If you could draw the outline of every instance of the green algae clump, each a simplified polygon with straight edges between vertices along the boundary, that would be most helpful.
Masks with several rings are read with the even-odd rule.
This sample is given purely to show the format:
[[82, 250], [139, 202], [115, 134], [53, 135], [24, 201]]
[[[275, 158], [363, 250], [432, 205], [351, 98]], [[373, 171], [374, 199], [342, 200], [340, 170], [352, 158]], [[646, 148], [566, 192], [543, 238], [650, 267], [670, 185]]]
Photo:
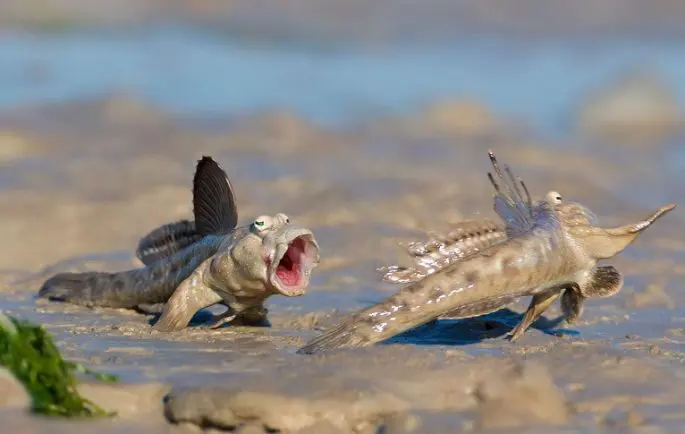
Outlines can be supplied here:
[[31, 396], [33, 413], [70, 418], [77, 417], [96, 417], [111, 416], [115, 414], [102, 409], [92, 402], [80, 396], [76, 388], [77, 383], [75, 372], [91, 375], [102, 381], [116, 382], [118, 377], [107, 374], [95, 373], [79, 364], [64, 360], [53, 342], [52, 337], [42, 326], [10, 317], [0, 311], [0, 365], [7, 367], [23, 385]]

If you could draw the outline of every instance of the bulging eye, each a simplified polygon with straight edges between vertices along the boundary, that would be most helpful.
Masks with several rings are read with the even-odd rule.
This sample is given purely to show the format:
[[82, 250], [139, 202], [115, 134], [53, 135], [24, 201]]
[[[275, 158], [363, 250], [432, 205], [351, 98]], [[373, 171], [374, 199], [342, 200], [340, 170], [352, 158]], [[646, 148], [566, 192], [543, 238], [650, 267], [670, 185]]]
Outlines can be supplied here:
[[547, 201], [553, 204], [558, 205], [556, 204], [561, 204], [563, 200], [562, 196], [557, 192], [555, 191], [550, 191], [547, 195]]
[[253, 221], [252, 225], [254, 229], [258, 232], [261, 232], [267, 229], [271, 226], [271, 221], [269, 217], [265, 216], [259, 216]]
[[288, 224], [290, 223], [290, 219], [286, 214], [282, 213], [278, 213], [275, 217], [275, 221], [276, 221], [280, 224]]

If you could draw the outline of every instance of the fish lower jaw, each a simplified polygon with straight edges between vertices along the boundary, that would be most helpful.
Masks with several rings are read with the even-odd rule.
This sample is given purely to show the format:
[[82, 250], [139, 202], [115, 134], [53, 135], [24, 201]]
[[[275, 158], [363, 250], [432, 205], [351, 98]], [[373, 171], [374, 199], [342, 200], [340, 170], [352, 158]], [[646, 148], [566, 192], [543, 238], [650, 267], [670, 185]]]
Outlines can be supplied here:
[[280, 258], [274, 258], [273, 262], [268, 264], [269, 274], [269, 282], [277, 293], [289, 297], [294, 297], [304, 295], [308, 287], [312, 270], [318, 265], [318, 248], [311, 238], [304, 236], [298, 236], [290, 242], [287, 249]]
[[308, 284], [307, 280], [303, 277], [299, 277], [300, 283], [293, 285], [289, 285], [284, 282], [277, 274], [273, 274], [271, 278], [270, 286], [272, 287], [275, 293], [288, 297], [297, 297], [306, 294]]

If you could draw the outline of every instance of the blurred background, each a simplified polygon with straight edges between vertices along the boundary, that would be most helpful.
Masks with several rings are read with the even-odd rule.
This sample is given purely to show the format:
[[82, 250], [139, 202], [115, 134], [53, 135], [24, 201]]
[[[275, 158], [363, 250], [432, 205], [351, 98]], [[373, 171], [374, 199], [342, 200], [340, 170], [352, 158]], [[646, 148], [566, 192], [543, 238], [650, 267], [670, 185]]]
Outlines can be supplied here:
[[[567, 411], [584, 414], [568, 423], [610, 429], [657, 424], [681, 433], [685, 347], [685, 242], [682, 229], [685, 192], [684, 116], [685, 86], [685, 1], [663, 0], [0, 0], [0, 309], [48, 326], [67, 358], [136, 380], [145, 378], [187, 385], [224, 383], [245, 391], [260, 384], [304, 398], [297, 402], [251, 398], [269, 429], [277, 413], [294, 422], [300, 406], [319, 415], [341, 405], [355, 415], [357, 432], [366, 432], [407, 406], [425, 423], [448, 424], [473, 432], [472, 416], [493, 422], [544, 418], [563, 423]], [[399, 246], [447, 229], [455, 220], [494, 217], [488, 148], [522, 178], [536, 199], [553, 190], [592, 209], [604, 227], [637, 221], [668, 202], [680, 204], [610, 263], [625, 275], [625, 286], [618, 296], [587, 302], [580, 325], [569, 328], [579, 339], [563, 339], [530, 330], [519, 346], [498, 339], [520, 319], [513, 311], [467, 321], [444, 321], [398, 339], [417, 346], [388, 346], [324, 359], [295, 357], [294, 350], [331, 323], [334, 309], [344, 313], [381, 301], [399, 287], [381, 282], [377, 267], [409, 261]], [[191, 185], [195, 163], [203, 155], [213, 156], [229, 174], [237, 195], [241, 224], [260, 214], [285, 213], [295, 222], [314, 230], [322, 255], [306, 297], [273, 297], [267, 302], [273, 327], [265, 330], [224, 329], [209, 333], [201, 328], [167, 336], [152, 333], [146, 317], [113, 309], [90, 309], [33, 299], [38, 287], [52, 274], [65, 271], [118, 270], [141, 266], [133, 254], [139, 238], [163, 223], [191, 217]], [[520, 374], [487, 362], [490, 357], [543, 362], [564, 392], [556, 392], [547, 373]], [[326, 390], [310, 407], [309, 385], [323, 380]], [[252, 406], [232, 397], [197, 402], [239, 402], [253, 420]], [[560, 314], [558, 303], [544, 314], [550, 320]], [[523, 313], [527, 299], [514, 308]]]
[[[0, 264], [7, 273], [40, 268], [75, 255], [117, 251], [128, 262], [138, 237], [160, 223], [190, 216], [189, 186], [195, 161], [202, 154], [211, 154], [224, 166], [236, 185], [243, 220], [255, 213], [286, 211], [321, 232], [324, 246], [339, 252], [357, 236], [375, 235], [366, 253], [379, 261], [386, 256], [378, 238], [403, 235], [480, 210], [486, 214], [491, 208], [485, 151], [493, 147], [516, 168], [537, 196], [553, 188], [593, 205], [606, 215], [639, 210], [682, 198], [682, 104], [685, 97], [685, 2], [662, 0], [649, 1], [589, 0], [558, 2], [535, 0], [508, 1], [388, 0], [175, 1], [169, 0], [7, 0], [0, 2], [0, 237], [5, 244]], [[341, 259], [330, 267], [345, 267], [346, 259]]]

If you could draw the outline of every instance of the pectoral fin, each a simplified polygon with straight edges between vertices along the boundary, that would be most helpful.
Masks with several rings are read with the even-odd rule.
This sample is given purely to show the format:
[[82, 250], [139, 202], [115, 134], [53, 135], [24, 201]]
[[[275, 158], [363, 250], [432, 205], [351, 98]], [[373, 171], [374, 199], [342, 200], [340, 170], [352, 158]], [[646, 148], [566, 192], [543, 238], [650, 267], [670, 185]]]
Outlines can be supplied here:
[[578, 320], [582, 313], [585, 299], [577, 288], [567, 288], [564, 292], [561, 299], [561, 307], [564, 318], [569, 324], [573, 324]]
[[580, 287], [581, 294], [586, 298], [604, 298], [612, 296], [618, 293], [621, 289], [623, 285], [623, 276], [614, 266], [599, 266], [594, 269], [592, 276], [588, 283]]
[[208, 258], [187, 278], [181, 283], [167, 302], [160, 317], [153, 328], [159, 331], [173, 331], [180, 330], [186, 327], [196, 312], [203, 308], [213, 305], [223, 300], [218, 294], [204, 283], [203, 278], [203, 274], [208, 267], [212, 258]]
[[508, 239], [505, 229], [491, 220], [484, 219], [482, 220], [466, 220], [453, 224], [449, 232], [433, 235], [427, 241], [416, 241], [409, 244], [406, 249], [407, 253], [412, 257], [413, 263], [410, 267], [395, 265], [377, 269], [384, 274], [383, 281], [390, 283], [414, 283], [431, 274], [437, 273], [455, 262], [464, 260]]
[[621, 289], [623, 285], [623, 278], [620, 272], [614, 266], [601, 266], [595, 268], [588, 282], [581, 286], [568, 288], [564, 292], [561, 299], [561, 307], [565, 320], [570, 324], [575, 323], [582, 314], [585, 300], [589, 298], [604, 298], [612, 296], [618, 293]]
[[526, 331], [551, 305], [555, 301], [559, 298], [562, 288], [557, 287], [538, 294], [534, 295], [530, 304], [522, 320], [510, 334], [510, 340], [513, 342], [520, 338]]

